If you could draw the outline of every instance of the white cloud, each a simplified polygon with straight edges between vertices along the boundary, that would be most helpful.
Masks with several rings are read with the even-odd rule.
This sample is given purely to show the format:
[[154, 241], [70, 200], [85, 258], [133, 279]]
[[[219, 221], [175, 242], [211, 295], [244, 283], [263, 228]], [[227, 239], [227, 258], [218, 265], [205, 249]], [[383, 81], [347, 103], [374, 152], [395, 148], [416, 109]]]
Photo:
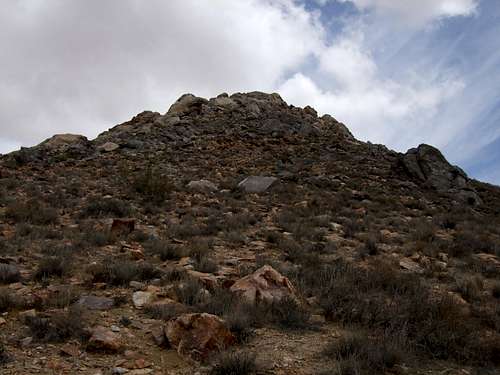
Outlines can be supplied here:
[[382, 15], [386, 15], [397, 18], [392, 20], [412, 25], [422, 25], [430, 21], [437, 19], [460, 16], [469, 16], [475, 13], [478, 7], [478, 0], [384, 0], [336, 0], [342, 2], [352, 2], [359, 10], [373, 10]]
[[147, 2], [133, 0], [37, 1], [21, 0], [4, 4], [0, 16], [0, 59], [2, 66], [0, 73], [0, 127], [3, 137], [24, 145], [34, 144], [58, 132], [76, 132], [92, 136], [144, 109], [163, 111], [185, 91], [207, 96], [224, 92], [253, 90], [272, 91], [287, 72], [299, 69], [312, 53], [321, 47], [324, 32], [316, 16], [292, 0], [214, 0], [208, 1], [186, 0], [151, 0]]

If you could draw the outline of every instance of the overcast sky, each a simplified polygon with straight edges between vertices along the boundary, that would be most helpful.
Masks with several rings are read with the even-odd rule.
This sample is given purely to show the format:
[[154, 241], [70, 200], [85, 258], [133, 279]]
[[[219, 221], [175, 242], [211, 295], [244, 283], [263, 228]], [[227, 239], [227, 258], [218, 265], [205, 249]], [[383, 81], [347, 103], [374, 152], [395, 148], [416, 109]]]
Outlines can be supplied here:
[[300, 106], [311, 105], [321, 113], [329, 113], [346, 124], [359, 139], [385, 144], [400, 152], [424, 142], [438, 146], [451, 161], [460, 165], [473, 177], [500, 184], [500, 1], [496, 0], [3, 0], [0, 17], [0, 152], [5, 153], [23, 146], [31, 146], [56, 133], [80, 133], [90, 138], [146, 109], [163, 112], [183, 93], [189, 92], [209, 98], [223, 92], [252, 91], [279, 92], [288, 103]]

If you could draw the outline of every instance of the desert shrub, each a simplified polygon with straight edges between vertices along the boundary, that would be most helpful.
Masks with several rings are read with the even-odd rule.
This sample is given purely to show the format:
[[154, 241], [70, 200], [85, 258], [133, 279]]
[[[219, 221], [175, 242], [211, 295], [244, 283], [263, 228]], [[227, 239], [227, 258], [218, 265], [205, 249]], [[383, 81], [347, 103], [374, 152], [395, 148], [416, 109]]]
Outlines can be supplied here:
[[93, 282], [105, 282], [114, 285], [128, 285], [132, 281], [141, 281], [154, 279], [162, 277], [162, 272], [149, 263], [145, 262], [139, 263], [128, 261], [106, 260], [101, 263], [89, 267], [88, 272], [93, 276]]
[[477, 253], [494, 253], [496, 246], [487, 235], [476, 230], [463, 229], [459, 229], [452, 244], [448, 250], [448, 254], [455, 257], [465, 257]]
[[324, 355], [338, 362], [336, 370], [336, 373], [344, 375], [351, 374], [384, 374], [387, 370], [391, 369], [396, 365], [401, 362], [404, 356], [404, 347], [398, 346], [399, 342], [390, 338], [383, 337], [379, 339], [374, 339], [362, 334], [356, 334], [345, 336], [328, 344], [324, 351]]
[[358, 232], [362, 231], [362, 226], [358, 220], [354, 219], [347, 219], [343, 221], [343, 226], [344, 236], [347, 238], [354, 238]]
[[130, 215], [132, 211], [131, 207], [129, 203], [120, 199], [112, 198], [92, 197], [87, 201], [86, 206], [82, 210], [80, 216], [83, 217], [103, 217], [107, 216], [122, 217], [126, 217]]
[[167, 176], [162, 175], [158, 172], [153, 170], [150, 165], [146, 170], [133, 176], [132, 183], [132, 187], [135, 193], [139, 193], [146, 200], [158, 203], [164, 202], [170, 195], [174, 189], [174, 185]]
[[178, 283], [174, 287], [174, 291], [177, 297], [178, 301], [186, 305], [191, 306], [199, 305], [205, 301], [205, 295], [203, 286], [198, 280], [192, 279], [187, 279]]
[[372, 256], [377, 255], [379, 251], [378, 246], [379, 239], [374, 235], [370, 235], [365, 239], [362, 250], [362, 253], [368, 255]]
[[294, 299], [289, 297], [286, 297], [278, 301], [271, 303], [268, 308], [271, 322], [272, 322], [285, 329], [301, 329], [312, 328], [309, 322], [310, 318], [310, 313], [306, 310]]
[[35, 280], [40, 280], [49, 278], [54, 277], [61, 277], [66, 274], [69, 270], [71, 266], [70, 258], [66, 256], [62, 255], [56, 256], [47, 256], [42, 259], [39, 263], [35, 272], [33, 276]]
[[464, 317], [462, 308], [454, 298], [445, 294], [441, 296], [431, 293], [429, 288], [418, 276], [401, 273], [389, 264], [380, 263], [371, 268], [364, 269], [344, 261], [339, 261], [332, 264], [328, 264], [318, 269], [304, 270], [294, 277], [307, 294], [319, 295], [319, 304], [323, 309], [327, 318], [348, 325], [355, 325], [394, 335], [402, 335], [414, 350], [432, 357], [442, 359], [453, 359], [463, 362], [473, 362], [488, 363], [492, 358], [480, 354], [480, 321]]
[[79, 299], [80, 295], [79, 291], [72, 287], [69, 287], [62, 290], [60, 290], [53, 294], [43, 303], [44, 307], [49, 308], [53, 308], [62, 309], [68, 307]]
[[85, 232], [83, 240], [85, 243], [91, 246], [101, 247], [115, 243], [116, 239], [116, 235], [109, 230], [89, 230]]
[[86, 336], [82, 312], [78, 307], [73, 307], [68, 310], [63, 312], [58, 312], [48, 316], [41, 316], [27, 317], [26, 323], [30, 330], [33, 337], [38, 340], [44, 342], [63, 342], [73, 338], [82, 339]]
[[221, 316], [227, 314], [232, 310], [238, 305], [240, 301], [238, 297], [227, 289], [218, 288], [213, 291], [208, 299], [200, 308], [204, 312], [212, 314]]
[[435, 229], [432, 223], [428, 222], [424, 220], [419, 220], [415, 223], [414, 230], [412, 233], [412, 239], [415, 241], [421, 241], [427, 243], [432, 242], [435, 238]]
[[226, 325], [236, 338], [239, 343], [246, 342], [253, 334], [253, 328], [264, 323], [264, 319], [262, 317], [262, 311], [254, 304], [244, 302], [240, 302], [226, 312], [223, 316]]
[[210, 373], [212, 375], [246, 375], [254, 373], [257, 371], [256, 357], [255, 354], [245, 351], [241, 351], [229, 350], [218, 354], [214, 359], [214, 365]]
[[0, 366], [9, 362], [10, 362], [11, 358], [7, 351], [7, 350], [2, 342], [0, 342]]
[[201, 256], [203, 257], [199, 257], [195, 258], [195, 261], [193, 265], [194, 269], [197, 271], [205, 273], [214, 273], [218, 270], [218, 266], [216, 262], [211, 258], [207, 256]]
[[6, 312], [15, 309], [22, 304], [19, 299], [19, 298], [10, 293], [9, 289], [0, 288], [0, 313]]
[[26, 202], [18, 202], [16, 201], [7, 206], [5, 216], [10, 219], [14, 220], [17, 223], [28, 223], [38, 225], [47, 225], [55, 223], [58, 217], [58, 213], [56, 209], [47, 206], [38, 199], [33, 199]]
[[154, 304], [146, 306], [144, 309], [145, 314], [151, 318], [161, 320], [167, 321], [178, 316], [188, 310], [185, 307], [179, 304], [172, 303], [170, 304]]
[[161, 279], [162, 283], [163, 284], [167, 284], [173, 282], [177, 282], [188, 279], [189, 278], [187, 273], [185, 269], [177, 267], [170, 267], [163, 271], [164, 272]]
[[20, 281], [21, 277], [20, 273], [17, 267], [7, 264], [0, 263], [0, 284], [7, 284], [14, 283]]
[[466, 276], [462, 277], [455, 278], [455, 289], [466, 301], [471, 302], [479, 299], [484, 286], [482, 279], [478, 276], [473, 277], [471, 276]]
[[225, 215], [222, 227], [225, 231], [240, 231], [250, 225], [255, 225], [257, 222], [257, 217], [253, 214], [246, 212], [230, 215]]
[[162, 261], [171, 260], [177, 260], [181, 258], [186, 255], [185, 250], [181, 247], [177, 245], [169, 244], [168, 241], [161, 239], [155, 239], [147, 242], [145, 246], [146, 250], [150, 253], [159, 256]]
[[217, 264], [210, 255], [211, 251], [212, 244], [209, 239], [197, 239], [190, 244], [190, 255], [194, 261], [193, 267], [199, 272], [212, 273], [216, 272], [218, 268]]

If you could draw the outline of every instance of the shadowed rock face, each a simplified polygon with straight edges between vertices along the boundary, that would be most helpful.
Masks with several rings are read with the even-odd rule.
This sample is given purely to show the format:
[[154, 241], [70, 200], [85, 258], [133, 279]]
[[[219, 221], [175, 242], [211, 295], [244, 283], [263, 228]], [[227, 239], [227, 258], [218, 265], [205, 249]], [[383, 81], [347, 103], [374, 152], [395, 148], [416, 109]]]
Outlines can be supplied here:
[[471, 204], [480, 204], [480, 199], [469, 183], [469, 179], [464, 171], [458, 167], [450, 164], [448, 162], [439, 150], [429, 145], [421, 144], [417, 148], [413, 148], [407, 151], [402, 157], [402, 161], [408, 173], [415, 178], [424, 184], [440, 192], [453, 194], [457, 200]]

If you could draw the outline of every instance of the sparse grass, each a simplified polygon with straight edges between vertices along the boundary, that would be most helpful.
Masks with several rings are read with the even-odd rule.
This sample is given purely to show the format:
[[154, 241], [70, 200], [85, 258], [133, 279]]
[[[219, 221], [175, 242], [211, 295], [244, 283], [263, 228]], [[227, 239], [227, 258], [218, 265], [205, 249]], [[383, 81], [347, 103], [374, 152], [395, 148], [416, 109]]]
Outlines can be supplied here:
[[63, 342], [73, 338], [78, 339], [85, 339], [84, 321], [81, 309], [73, 307], [66, 311], [54, 313], [51, 315], [43, 317], [41, 316], [29, 317], [26, 319], [26, 323], [30, 330], [34, 338], [42, 342]]
[[93, 282], [104, 282], [109, 283], [112, 285], [128, 285], [132, 281], [140, 281], [149, 280], [162, 277], [162, 272], [149, 263], [146, 262], [138, 263], [127, 261], [106, 260], [101, 263], [89, 267], [88, 272], [93, 276]]
[[247, 375], [257, 372], [256, 355], [247, 351], [242, 351], [230, 350], [228, 351], [222, 352], [217, 355], [214, 360], [214, 365], [210, 375]]
[[14, 265], [0, 263], [0, 284], [9, 284], [14, 283], [20, 281], [21, 277], [20, 273], [17, 267], [13, 266]]

